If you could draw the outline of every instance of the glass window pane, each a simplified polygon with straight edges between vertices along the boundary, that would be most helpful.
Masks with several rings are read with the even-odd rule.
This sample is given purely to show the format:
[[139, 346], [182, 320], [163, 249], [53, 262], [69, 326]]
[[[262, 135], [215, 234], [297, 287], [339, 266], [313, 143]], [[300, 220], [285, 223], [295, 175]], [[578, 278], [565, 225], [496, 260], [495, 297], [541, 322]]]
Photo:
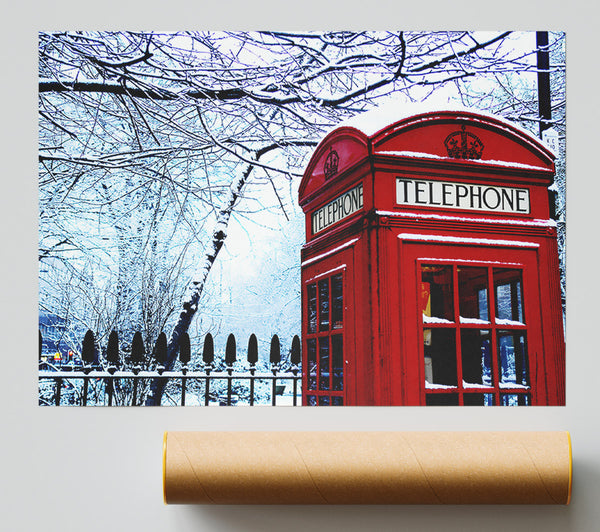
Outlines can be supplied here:
[[307, 326], [307, 330], [308, 334], [317, 332], [317, 297], [316, 284], [313, 283], [307, 286], [307, 317], [308, 321]]
[[337, 329], [343, 327], [343, 278], [342, 274], [336, 274], [331, 279], [331, 294], [332, 304], [331, 315], [332, 329]]
[[343, 391], [343, 371], [344, 367], [343, 354], [343, 339], [342, 335], [335, 335], [331, 337], [332, 363], [332, 390], [337, 391]]
[[497, 309], [496, 314], [498, 319], [512, 320], [511, 291], [510, 284], [500, 284], [496, 286], [496, 303]]
[[480, 267], [468, 267], [460, 266], [458, 270], [459, 298], [459, 306], [461, 323], [466, 323], [480, 320], [489, 321], [488, 310], [488, 293], [487, 288], [488, 282], [488, 269]]
[[329, 279], [324, 279], [318, 282], [319, 300], [319, 331], [325, 331], [329, 329]]
[[333, 407], [334, 406], [343, 406], [343, 397], [336, 396], [332, 396], [331, 399]]
[[330, 390], [330, 385], [329, 381], [330, 373], [329, 348], [329, 340], [328, 336], [323, 338], [319, 338], [319, 390]]
[[458, 398], [458, 394], [453, 394], [440, 393], [436, 394], [426, 394], [426, 406], [458, 406], [459, 403]]
[[466, 393], [463, 397], [463, 402], [465, 406], [494, 406], [494, 394], [482, 394]]
[[470, 329], [461, 329], [461, 351], [463, 378], [463, 384], [466, 388], [470, 384], [492, 386], [492, 362], [490, 332], [489, 330]]
[[423, 265], [421, 269], [421, 308], [424, 322], [434, 322], [442, 320], [453, 322], [454, 318], [452, 277], [452, 266], [427, 265]]
[[529, 386], [527, 347], [525, 334], [520, 331], [512, 331], [500, 330], [497, 335], [498, 339], [498, 355], [500, 371], [500, 384], [505, 387], [514, 386]]
[[531, 405], [531, 402], [529, 394], [500, 394], [500, 401], [502, 406], [527, 406]]
[[424, 329], [425, 374], [426, 386], [433, 387], [436, 385], [442, 385], [457, 386], [457, 374], [455, 332], [454, 329], [441, 329]]
[[493, 272], [496, 302], [496, 319], [507, 322], [524, 323], [522, 296], [522, 274], [521, 270], [511, 269], [494, 269]]
[[330, 404], [330, 397], [328, 396], [319, 396], [319, 405], [322, 406], [329, 406]]
[[487, 288], [483, 289], [480, 289], [478, 293], [479, 307], [479, 319], [489, 321], [489, 316], [488, 295]]
[[315, 406], [317, 405], [317, 401], [315, 396], [311, 395], [308, 395], [307, 398], [307, 406]]
[[317, 370], [316, 345], [316, 339], [307, 339], [307, 353], [308, 373], [307, 386], [308, 390], [316, 390]]

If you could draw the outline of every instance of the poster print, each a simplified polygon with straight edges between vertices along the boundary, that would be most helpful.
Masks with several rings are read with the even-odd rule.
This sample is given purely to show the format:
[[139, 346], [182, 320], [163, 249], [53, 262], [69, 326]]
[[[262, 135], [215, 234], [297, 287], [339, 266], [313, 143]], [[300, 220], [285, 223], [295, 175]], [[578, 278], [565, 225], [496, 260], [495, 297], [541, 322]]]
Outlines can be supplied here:
[[563, 33], [516, 32], [67, 32], [39, 33], [39, 122], [40, 405], [564, 405], [564, 146], [565, 102]]

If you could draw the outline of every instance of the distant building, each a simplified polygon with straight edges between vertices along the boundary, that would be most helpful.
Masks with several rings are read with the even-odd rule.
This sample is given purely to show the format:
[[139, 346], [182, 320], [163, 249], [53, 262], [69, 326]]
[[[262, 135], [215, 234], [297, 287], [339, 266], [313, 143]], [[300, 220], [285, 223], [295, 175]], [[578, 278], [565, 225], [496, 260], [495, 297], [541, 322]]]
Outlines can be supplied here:
[[65, 319], [52, 313], [44, 312], [40, 312], [39, 317], [39, 329], [42, 336], [42, 346], [40, 360], [46, 362], [62, 364], [73, 361], [76, 351], [69, 340], [66, 325]]

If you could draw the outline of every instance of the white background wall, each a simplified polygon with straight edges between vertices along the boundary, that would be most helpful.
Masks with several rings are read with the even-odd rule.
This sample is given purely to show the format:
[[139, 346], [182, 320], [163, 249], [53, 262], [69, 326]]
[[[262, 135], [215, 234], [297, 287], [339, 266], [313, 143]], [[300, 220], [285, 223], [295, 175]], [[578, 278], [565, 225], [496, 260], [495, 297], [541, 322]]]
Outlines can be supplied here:
[[[0, 379], [1, 436], [0, 462], [0, 529], [10, 531], [130, 530], [141, 531], [250, 531], [343, 530], [347, 532], [370, 530], [466, 531], [600, 531], [600, 426], [596, 399], [600, 374], [598, 338], [598, 201], [600, 190], [596, 159], [598, 154], [598, 45], [595, 41], [597, 9], [588, 1], [418, 2], [323, 2], [301, 0], [285, 2], [235, 2], [239, 9], [223, 2], [217, 12], [198, 1], [191, 7], [173, 2], [138, 2], [132, 6], [112, 0], [101, 2], [44, 3], [41, 8], [29, 1], [5, 4], [2, 17], [0, 79], [2, 95], [0, 233], [1, 303], [0, 312], [2, 372]], [[355, 28], [360, 29], [554, 29], [567, 31], [568, 69], [568, 253], [567, 406], [514, 409], [450, 408], [239, 409], [167, 408], [161, 409], [37, 408], [36, 354], [37, 350], [37, 263], [36, 62], [37, 33], [38, 29], [94, 29], [196, 29], [264, 29], [270, 27], [293, 29]], [[573, 498], [570, 507], [421, 506], [345, 507], [209, 507], [163, 506], [160, 468], [163, 430], [570, 430], [573, 438], [574, 466]]]

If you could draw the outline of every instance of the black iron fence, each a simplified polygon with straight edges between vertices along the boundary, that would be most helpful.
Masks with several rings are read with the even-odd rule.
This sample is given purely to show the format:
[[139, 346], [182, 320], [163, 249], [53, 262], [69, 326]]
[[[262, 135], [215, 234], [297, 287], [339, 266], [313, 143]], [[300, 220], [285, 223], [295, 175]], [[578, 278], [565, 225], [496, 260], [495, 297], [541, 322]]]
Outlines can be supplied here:
[[198, 405], [209, 406], [250, 405], [285, 405], [296, 406], [301, 403], [301, 369], [300, 338], [295, 335], [283, 359], [279, 337], [275, 334], [270, 341], [269, 360], [259, 360], [257, 337], [253, 333], [248, 340], [245, 361], [238, 358], [235, 335], [229, 334], [222, 359], [215, 357], [214, 339], [210, 333], [205, 336], [201, 355], [193, 357], [188, 334], [182, 335], [179, 342], [178, 359], [173, 368], [167, 369], [167, 339], [164, 333], [160, 334], [151, 352], [147, 355], [141, 333], [135, 333], [130, 348], [125, 352], [120, 352], [118, 334], [113, 330], [104, 349], [98, 349], [93, 333], [89, 330], [84, 337], [80, 354], [71, 353], [55, 358], [43, 354], [43, 339], [40, 331], [39, 405], [105, 405], [140, 406], [144, 404], [152, 382], [159, 378], [165, 385], [161, 405]]

